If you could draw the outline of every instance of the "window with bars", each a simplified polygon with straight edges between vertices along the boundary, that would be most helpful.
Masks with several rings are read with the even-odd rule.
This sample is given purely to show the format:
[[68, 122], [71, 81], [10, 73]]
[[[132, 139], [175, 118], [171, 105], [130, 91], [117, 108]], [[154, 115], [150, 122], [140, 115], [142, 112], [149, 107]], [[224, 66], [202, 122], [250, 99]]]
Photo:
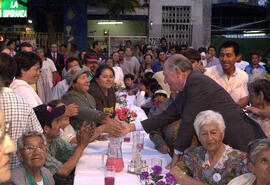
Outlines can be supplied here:
[[191, 13], [191, 7], [189, 6], [163, 6], [162, 9], [162, 37], [166, 38], [169, 45], [176, 44], [186, 44], [191, 45], [192, 43], [192, 34]]

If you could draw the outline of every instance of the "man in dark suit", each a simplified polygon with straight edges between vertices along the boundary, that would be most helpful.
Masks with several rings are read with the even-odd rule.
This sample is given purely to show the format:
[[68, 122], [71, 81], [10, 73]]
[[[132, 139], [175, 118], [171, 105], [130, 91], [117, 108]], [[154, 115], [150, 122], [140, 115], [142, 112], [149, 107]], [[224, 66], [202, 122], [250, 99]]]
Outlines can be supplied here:
[[50, 46], [50, 51], [47, 55], [47, 57], [51, 59], [54, 63], [56, 67], [58, 74], [59, 75], [61, 76], [62, 71], [65, 65], [64, 64], [64, 56], [61, 54], [57, 52], [57, 45], [56, 43], [52, 43]]
[[164, 69], [165, 82], [169, 84], [171, 91], [179, 91], [174, 103], [169, 106], [167, 110], [152, 118], [133, 124], [127, 125], [123, 123], [124, 128], [123, 133], [135, 130], [140, 130], [144, 129], [148, 133], [155, 129], [161, 128], [179, 119], [182, 120], [179, 128], [175, 146], [175, 153], [169, 168], [177, 162], [179, 155], [183, 154], [184, 150], [190, 146], [192, 138], [195, 133], [193, 123], [196, 116], [199, 112], [206, 110], [212, 110], [221, 113], [225, 121], [226, 126], [226, 130], [224, 139], [224, 143], [243, 151], [247, 151], [247, 146], [250, 141], [259, 138], [264, 138], [266, 137], [259, 125], [248, 117], [246, 115], [240, 107], [236, 104], [228, 93], [212, 79], [198, 71], [193, 71], [191, 62], [187, 58], [182, 55], [177, 54], [172, 56], [165, 62]]

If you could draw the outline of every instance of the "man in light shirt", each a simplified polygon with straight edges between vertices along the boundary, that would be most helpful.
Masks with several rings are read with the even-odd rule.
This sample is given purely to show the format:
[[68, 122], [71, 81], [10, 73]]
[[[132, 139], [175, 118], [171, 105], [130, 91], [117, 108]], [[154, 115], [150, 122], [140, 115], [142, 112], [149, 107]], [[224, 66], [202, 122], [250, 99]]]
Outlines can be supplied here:
[[221, 45], [220, 54], [219, 58], [220, 64], [207, 68], [204, 74], [208, 76], [214, 80], [228, 92], [236, 103], [242, 108], [246, 106], [248, 102], [248, 91], [247, 89], [248, 77], [247, 73], [238, 68], [235, 67], [235, 63], [239, 60], [240, 56], [239, 55], [239, 46], [236, 42], [232, 41], [226, 41]]

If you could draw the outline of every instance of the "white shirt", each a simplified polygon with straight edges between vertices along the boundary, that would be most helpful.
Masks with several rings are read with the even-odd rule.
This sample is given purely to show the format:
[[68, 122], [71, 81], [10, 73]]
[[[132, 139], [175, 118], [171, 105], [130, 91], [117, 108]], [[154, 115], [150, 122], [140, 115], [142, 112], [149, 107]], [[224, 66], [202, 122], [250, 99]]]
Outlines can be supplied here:
[[122, 68], [117, 66], [114, 66], [113, 69], [115, 73], [115, 81], [118, 83], [122, 83], [124, 86], [124, 74]]
[[235, 67], [239, 68], [244, 71], [246, 66], [247, 66], [250, 64], [246, 61], [240, 60], [242, 61], [238, 63], [238, 62], [235, 63]]
[[248, 88], [247, 90], [248, 77], [247, 73], [238, 68], [235, 68], [235, 71], [233, 75], [228, 79], [226, 74], [224, 73], [221, 65], [219, 63], [218, 65], [207, 68], [206, 72], [204, 74], [208, 76], [214, 80], [228, 92], [236, 103], [238, 103], [241, 98], [249, 96], [248, 95]]
[[39, 105], [43, 104], [41, 100], [35, 91], [26, 81], [17, 79], [14, 79], [12, 83], [10, 84], [10, 88], [17, 94], [25, 98], [28, 102], [32, 108], [33, 108]]
[[57, 72], [57, 70], [54, 63], [51, 59], [47, 58], [42, 62], [42, 64], [41, 73], [37, 82], [37, 91], [39, 96], [43, 103], [48, 103], [50, 99], [52, 94], [53, 82], [53, 72]]

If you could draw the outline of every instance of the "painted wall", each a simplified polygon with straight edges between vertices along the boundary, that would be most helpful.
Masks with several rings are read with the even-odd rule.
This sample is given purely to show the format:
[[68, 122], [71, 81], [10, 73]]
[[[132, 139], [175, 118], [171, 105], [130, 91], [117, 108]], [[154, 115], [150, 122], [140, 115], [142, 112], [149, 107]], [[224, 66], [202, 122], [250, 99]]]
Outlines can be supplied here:
[[70, 47], [71, 44], [76, 44], [77, 46], [77, 50], [82, 51], [80, 50], [85, 50], [87, 46], [87, 20], [86, 7], [85, 0], [77, 0], [77, 2], [75, 3], [65, 4], [64, 7], [64, 36], [65, 44], [66, 44]]
[[97, 23], [100, 22], [108, 22], [108, 20], [88, 20], [88, 23], [87, 36], [104, 36], [104, 32], [105, 30], [109, 32], [109, 36], [146, 36], [147, 34], [147, 22], [145, 21], [126, 21], [118, 20], [124, 23], [123, 24], [107, 25], [101, 25]]
[[152, 23], [151, 29], [149, 31], [149, 37], [159, 37], [161, 36], [162, 24], [162, 6], [190, 6], [191, 8], [191, 24], [193, 25], [192, 38], [192, 46], [196, 48], [200, 47], [201, 46], [207, 46], [210, 44], [211, 32], [211, 5], [212, 1], [210, 0], [180, 0], [182, 1], [176, 0], [157, 0], [153, 1], [150, 1], [149, 20], [149, 24]]

